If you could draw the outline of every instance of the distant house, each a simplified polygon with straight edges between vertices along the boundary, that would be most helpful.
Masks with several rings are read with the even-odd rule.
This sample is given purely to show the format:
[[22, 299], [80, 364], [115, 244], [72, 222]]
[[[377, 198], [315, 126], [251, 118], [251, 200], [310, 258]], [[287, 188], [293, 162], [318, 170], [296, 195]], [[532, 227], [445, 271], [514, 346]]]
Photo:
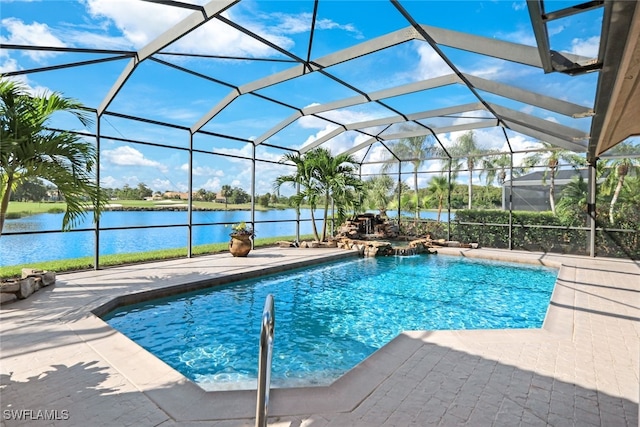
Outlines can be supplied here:
[[215, 200], [216, 203], [225, 203], [226, 201], [226, 197], [222, 195], [222, 191], [218, 191], [220, 192], [216, 193]]
[[[537, 171], [513, 179], [513, 184], [509, 181], [505, 181], [502, 190], [502, 206], [503, 210], [509, 210], [509, 199], [511, 186], [513, 187], [512, 206], [512, 210], [527, 211], [551, 211], [549, 196], [550, 186], [550, 177], [548, 171], [543, 184], [544, 171]], [[554, 198], [557, 203], [560, 198], [563, 188], [575, 177], [581, 175], [586, 182], [588, 178], [588, 169], [563, 169], [556, 172], [555, 181], [555, 194]]]
[[167, 191], [163, 194], [163, 198], [168, 199], [173, 199], [188, 200], [188, 192], [181, 192]]
[[45, 200], [55, 202], [64, 200], [61, 193], [56, 189], [51, 189], [46, 191], [46, 193]]

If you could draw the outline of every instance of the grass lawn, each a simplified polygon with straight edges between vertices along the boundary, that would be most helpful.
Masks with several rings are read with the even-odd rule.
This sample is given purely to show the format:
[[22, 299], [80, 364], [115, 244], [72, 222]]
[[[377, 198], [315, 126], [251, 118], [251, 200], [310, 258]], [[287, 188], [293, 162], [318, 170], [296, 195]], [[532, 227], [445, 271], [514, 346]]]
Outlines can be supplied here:
[[[21, 202], [13, 201], [9, 203], [7, 213], [9, 218], [18, 218], [31, 215], [46, 213], [60, 213], [66, 211], [66, 203], [62, 202]], [[165, 200], [152, 201], [142, 200], [114, 200], [109, 203], [115, 206], [121, 205], [122, 207], [134, 208], [138, 207], [143, 208], [182, 205], [186, 205], [188, 201], [180, 200], [167, 199]], [[192, 205], [196, 208], [211, 210], [251, 210], [251, 203], [237, 204], [229, 204], [226, 206], [222, 203], [198, 201], [194, 201]], [[273, 206], [267, 207], [256, 205], [254, 209], [265, 211], [271, 209], [286, 209], [291, 207], [282, 204], [278, 204]]]
[[[181, 248], [158, 250], [145, 252], [105, 255], [100, 256], [100, 266], [105, 267], [146, 262], [181, 258], [186, 257], [187, 253], [186, 247]], [[0, 278], [8, 278], [20, 276], [22, 268], [33, 268], [54, 271], [58, 273], [91, 269], [93, 268], [93, 257], [78, 258], [10, 266], [0, 267]], [[228, 242], [220, 243], [193, 246], [192, 251], [193, 255], [202, 255], [225, 252], [228, 251]], [[272, 246], [278, 241], [291, 241], [295, 240], [295, 236], [279, 236], [281, 237], [261, 238], [256, 238], [254, 242], [254, 247]], [[303, 235], [300, 240], [313, 240], [313, 235]]]

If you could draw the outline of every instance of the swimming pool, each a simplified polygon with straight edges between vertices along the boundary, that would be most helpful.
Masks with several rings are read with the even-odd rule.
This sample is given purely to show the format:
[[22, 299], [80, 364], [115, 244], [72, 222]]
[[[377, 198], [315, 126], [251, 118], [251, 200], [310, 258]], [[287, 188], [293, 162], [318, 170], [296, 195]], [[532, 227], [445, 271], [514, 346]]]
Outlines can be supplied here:
[[273, 294], [275, 299], [276, 322], [273, 361], [272, 387], [327, 385], [363, 360], [404, 330], [531, 328], [536, 328], [542, 325], [558, 270], [545, 267], [443, 256], [420, 256], [351, 259], [223, 286], [120, 308], [104, 317], [107, 322], [206, 390], [255, 388], [261, 315], [266, 295]]

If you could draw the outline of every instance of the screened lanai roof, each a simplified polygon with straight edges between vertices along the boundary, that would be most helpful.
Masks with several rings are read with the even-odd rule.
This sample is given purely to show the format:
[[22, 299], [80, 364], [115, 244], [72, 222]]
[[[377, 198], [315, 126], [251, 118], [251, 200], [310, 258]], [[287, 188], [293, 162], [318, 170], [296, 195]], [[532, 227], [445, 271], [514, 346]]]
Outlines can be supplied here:
[[[96, 110], [103, 135], [155, 142], [187, 146], [204, 134], [212, 148], [243, 156], [251, 156], [241, 143], [263, 156], [290, 150], [302, 153], [321, 145], [336, 153], [349, 152], [363, 163], [376, 163], [392, 156], [398, 139], [427, 134], [445, 153], [457, 134], [473, 129], [483, 146], [496, 152], [519, 152], [535, 149], [539, 140], [595, 159], [627, 137], [640, 134], [638, 75], [639, 67], [640, 9], [635, 1], [331, 1], [199, 1], [84, 0], [73, 2], [9, 2], [3, 4], [1, 68], [3, 75], [22, 79], [32, 87], [59, 91]], [[143, 164], [162, 164], [162, 159], [137, 159]]]

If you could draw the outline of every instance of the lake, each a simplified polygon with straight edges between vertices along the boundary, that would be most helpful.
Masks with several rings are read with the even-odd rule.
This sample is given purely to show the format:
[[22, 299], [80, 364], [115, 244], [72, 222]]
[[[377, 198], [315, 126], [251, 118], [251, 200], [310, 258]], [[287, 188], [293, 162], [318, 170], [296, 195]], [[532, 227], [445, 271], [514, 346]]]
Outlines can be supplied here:
[[[20, 264], [93, 256], [95, 243], [95, 231], [60, 232], [63, 214], [39, 214], [12, 220], [6, 220], [3, 233], [20, 232], [38, 232], [37, 234], [19, 235], [3, 234], [0, 240], [0, 266], [8, 266]], [[188, 231], [186, 224], [176, 227], [100, 230], [99, 250], [101, 255], [149, 251], [159, 249], [187, 247]], [[100, 228], [163, 226], [187, 223], [188, 215], [186, 211], [105, 211], [101, 217]], [[257, 237], [294, 236], [296, 232], [295, 209], [255, 211], [256, 223], [255, 229]], [[251, 222], [251, 211], [193, 211], [193, 224]], [[218, 225], [193, 226], [193, 245], [227, 242], [231, 231], [230, 226]], [[309, 219], [300, 223], [300, 234], [312, 234], [312, 227], [309, 209], [302, 209], [301, 219]], [[92, 217], [89, 213], [77, 229], [93, 228]], [[421, 217], [425, 219], [436, 219], [436, 212], [422, 212]], [[316, 218], [321, 218], [323, 212], [316, 210]], [[317, 221], [318, 231], [321, 232], [322, 221]], [[447, 220], [446, 212], [442, 213], [441, 220]], [[260, 223], [264, 221], [291, 221]], [[407, 212], [402, 215], [412, 215]], [[395, 213], [389, 212], [390, 217]]]

